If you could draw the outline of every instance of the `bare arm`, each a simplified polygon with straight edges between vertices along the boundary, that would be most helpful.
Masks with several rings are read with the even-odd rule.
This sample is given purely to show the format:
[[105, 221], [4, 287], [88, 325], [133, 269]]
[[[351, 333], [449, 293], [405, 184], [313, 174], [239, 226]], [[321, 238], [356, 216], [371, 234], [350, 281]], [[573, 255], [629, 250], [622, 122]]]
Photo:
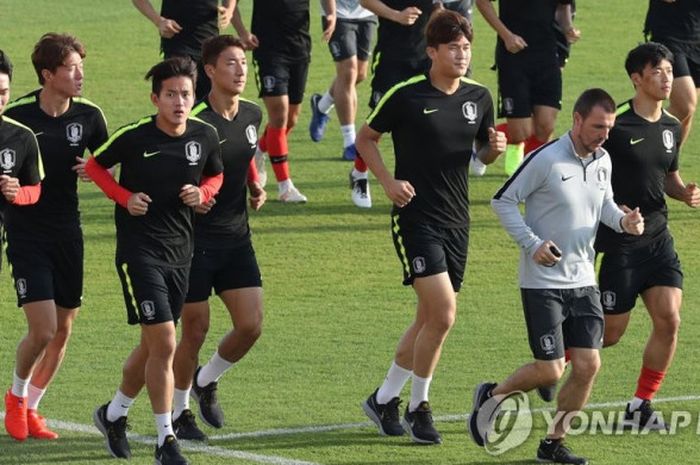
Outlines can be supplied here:
[[256, 36], [248, 31], [242, 19], [239, 8], [236, 6], [234, 10], [231, 22], [238, 35], [246, 48], [250, 50], [258, 47], [259, 42]]
[[219, 18], [218, 16], [219, 24], [219, 29], [222, 30], [226, 28], [231, 22], [233, 15], [234, 10], [236, 9], [237, 1], [235, 0], [222, 0], [222, 5], [218, 8]]
[[489, 128], [489, 141], [487, 145], [480, 141], [476, 141], [477, 145], [477, 157], [485, 164], [492, 164], [506, 149], [507, 140], [504, 132], [497, 131], [493, 128]]
[[674, 171], [667, 174], [665, 180], [665, 192], [670, 197], [683, 202], [687, 205], [694, 208], [700, 206], [700, 190], [696, 184], [692, 182], [686, 185], [683, 181], [678, 171]]
[[149, 0], [132, 0], [132, 2], [137, 9], [156, 26], [159, 32], [159, 35], [164, 38], [171, 38], [182, 30], [182, 27], [174, 20], [162, 17], [153, 7]]
[[576, 42], [580, 37], [581, 33], [573, 24], [573, 18], [571, 4], [561, 4], [557, 6], [555, 14], [555, 19], [564, 33], [569, 43], [572, 44]]
[[511, 32], [500, 19], [491, 1], [489, 0], [476, 0], [477, 6], [482, 15], [489, 25], [496, 31], [498, 35], [503, 41], [507, 50], [511, 53], [516, 53], [527, 47], [527, 44], [523, 38]]
[[335, 29], [336, 21], [336, 4], [335, 0], [321, 0], [321, 7], [324, 14], [325, 24], [326, 26], [323, 32], [323, 40], [328, 43]]
[[422, 14], [421, 10], [414, 6], [408, 7], [401, 11], [395, 10], [389, 7], [383, 2], [380, 0], [360, 0], [360, 4], [366, 9], [383, 18], [405, 25], [410, 25], [414, 24], [417, 18]]

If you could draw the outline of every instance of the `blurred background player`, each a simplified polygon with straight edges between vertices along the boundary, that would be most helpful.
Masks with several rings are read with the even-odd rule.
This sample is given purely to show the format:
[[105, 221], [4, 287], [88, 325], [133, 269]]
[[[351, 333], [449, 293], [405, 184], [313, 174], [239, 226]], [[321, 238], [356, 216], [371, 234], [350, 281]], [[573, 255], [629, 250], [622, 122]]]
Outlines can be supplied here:
[[41, 195], [37, 203], [12, 212], [12, 226], [8, 230], [9, 247], [7, 251], [19, 302], [27, 317], [28, 333], [18, 344], [12, 387], [5, 396], [6, 410], [5, 425], [12, 438], [23, 439], [27, 433], [33, 437], [53, 439], [58, 435], [49, 430], [37, 410], [46, 389], [57, 372], [65, 355], [73, 324], [81, 306], [83, 281], [83, 239], [80, 221], [77, 182], [78, 176], [85, 178], [85, 150], [95, 151], [107, 138], [107, 124], [101, 109], [81, 96], [84, 82], [83, 60], [86, 55], [84, 47], [74, 36], [47, 32], [36, 44], [31, 57], [41, 87], [6, 106], [5, 114], [30, 128], [37, 137], [41, 153], [41, 161], [45, 171]]
[[[257, 69], [260, 94], [267, 111], [268, 121], [256, 153], [256, 161], [261, 184], [266, 185], [265, 152], [269, 157], [278, 185], [278, 199], [284, 203], [304, 203], [308, 198], [300, 192], [291, 180], [288, 159], [288, 135], [296, 124], [300, 113], [310, 62], [311, 40], [309, 34], [309, 0], [253, 0], [253, 12], [250, 32], [245, 28], [237, 8], [234, 14], [233, 25], [247, 48], [253, 49], [254, 63]], [[320, 0], [326, 27], [323, 32], [323, 40], [328, 42], [335, 28], [335, 0]]]
[[219, 6], [219, 0], [199, 0], [193, 1], [171, 0], [162, 0], [160, 15], [156, 12], [150, 0], [131, 0], [135, 7], [148, 19], [155, 25], [161, 38], [161, 51], [165, 59], [176, 56], [189, 57], [197, 64], [199, 77], [197, 81], [196, 98], [201, 99], [207, 95], [211, 86], [210, 82], [203, 69], [201, 51], [203, 42], [207, 39], [216, 35], [230, 24], [234, 9], [236, 4], [236, 0], [223, 0]]
[[[224, 415], [217, 399], [218, 380], [245, 355], [261, 335], [263, 315], [262, 280], [252, 244], [246, 204], [246, 187], [250, 192], [250, 206], [257, 211], [265, 203], [266, 193], [258, 182], [253, 159], [257, 143], [257, 132], [261, 124], [262, 112], [258, 105], [239, 97], [245, 88], [248, 68], [243, 44], [233, 36], [223, 35], [207, 40], [203, 46], [203, 61], [213, 86], [210, 95], [194, 107], [192, 114], [216, 127], [220, 140], [224, 171], [224, 182], [217, 197], [196, 210], [195, 245], [187, 297], [182, 312], [181, 338], [176, 350], [174, 362], [175, 386], [173, 408], [173, 424], [177, 438], [203, 440], [207, 438], [197, 426], [189, 405], [190, 392], [198, 402], [200, 417], [209, 426], [220, 429], [224, 423]], [[199, 352], [205, 340], [209, 326], [209, 306], [208, 301], [213, 289], [222, 300], [231, 316], [233, 329], [224, 336], [208, 363], [198, 369]]]
[[356, 158], [355, 138], [356, 134], [355, 119], [357, 111], [357, 97], [356, 86], [367, 78], [371, 44], [376, 26], [376, 15], [360, 6], [360, 0], [337, 0], [337, 17], [336, 26], [329, 42], [329, 49], [336, 66], [336, 75], [330, 87], [323, 95], [313, 94], [310, 100], [312, 115], [309, 128], [311, 139], [315, 142], [321, 141], [324, 135], [330, 112], [335, 105], [343, 140], [342, 159], [352, 161]]

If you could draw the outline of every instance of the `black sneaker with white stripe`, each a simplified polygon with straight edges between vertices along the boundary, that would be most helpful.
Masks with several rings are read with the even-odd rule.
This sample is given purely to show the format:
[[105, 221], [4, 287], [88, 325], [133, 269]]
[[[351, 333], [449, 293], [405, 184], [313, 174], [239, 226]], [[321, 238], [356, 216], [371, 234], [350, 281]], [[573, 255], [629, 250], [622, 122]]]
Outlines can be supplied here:
[[412, 412], [407, 408], [401, 423], [405, 431], [410, 434], [413, 441], [420, 444], [442, 444], [442, 439], [438, 431], [434, 428], [431, 408], [427, 401], [421, 402], [416, 410]]
[[378, 427], [380, 435], [387, 436], [403, 436], [404, 430], [400, 423], [399, 414], [399, 406], [401, 402], [399, 397], [395, 397], [385, 404], [379, 404], [376, 398], [378, 388], [362, 403], [362, 408], [365, 413]]
[[555, 463], [579, 465], [588, 465], [588, 461], [586, 458], [574, 455], [570, 449], [566, 446], [564, 444], [562, 440], [557, 440], [543, 439], [540, 443], [537, 453], [537, 462], [544, 463]]
[[194, 375], [191, 391], [191, 396], [198, 402], [200, 418], [204, 423], [211, 427], [219, 429], [223, 427], [224, 423], [224, 416], [222, 408], [219, 404], [217, 395], [218, 383], [215, 381], [208, 384], [207, 386], [201, 387], [197, 384], [197, 380], [201, 367], [198, 367]]
[[131, 457], [130, 447], [126, 435], [126, 431], [130, 428], [127, 422], [127, 417], [123, 416], [111, 423], [107, 418], [107, 411], [109, 402], [95, 409], [93, 416], [93, 421], [98, 430], [104, 435], [106, 442], [106, 447], [111, 456], [118, 458], [123, 458], [127, 459]]
[[625, 417], [623, 423], [623, 427], [629, 429], [635, 429], [640, 430], [645, 429], [649, 431], [655, 431], [668, 430], [668, 426], [664, 422], [657, 414], [651, 406], [651, 402], [648, 400], [644, 400], [640, 406], [633, 411], [630, 410], [631, 404], [628, 403], [625, 412]]
[[182, 455], [176, 438], [171, 435], [167, 435], [162, 446], [156, 445], [155, 454], [155, 465], [189, 465], [189, 463]]
[[194, 415], [190, 409], [184, 409], [178, 418], [173, 421], [172, 425], [177, 438], [186, 440], [205, 441], [207, 438], [206, 434], [200, 429], [198, 428]]
[[[492, 397], [491, 392], [497, 383], [482, 382], [476, 386], [473, 397], [472, 411], [467, 422], [468, 432], [475, 443], [480, 447], [484, 447], [491, 425], [491, 421], [479, 422], [479, 411], [484, 404]], [[494, 419], [497, 412], [490, 412], [488, 420]]]

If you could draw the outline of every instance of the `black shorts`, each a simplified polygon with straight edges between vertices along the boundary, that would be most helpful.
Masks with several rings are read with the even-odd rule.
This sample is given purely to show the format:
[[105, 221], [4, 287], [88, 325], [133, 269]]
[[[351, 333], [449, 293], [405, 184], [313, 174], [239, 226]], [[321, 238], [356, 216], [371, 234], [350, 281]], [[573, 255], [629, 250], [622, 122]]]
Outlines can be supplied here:
[[675, 78], [691, 76], [694, 82], [696, 88], [700, 88], [700, 42], [691, 43], [679, 41], [673, 39], [659, 38], [654, 38], [653, 40], [667, 46], [672, 53], [674, 58], [673, 67], [673, 74]]
[[127, 311], [129, 325], [141, 324], [148, 325], [172, 321], [176, 324], [179, 319], [187, 291], [189, 270], [189, 266], [181, 267], [175, 267], [153, 264], [138, 260], [116, 261], [116, 267], [121, 283]]
[[359, 61], [367, 61], [371, 53], [370, 47], [376, 26], [376, 19], [372, 17], [360, 20], [355, 20], [339, 18], [337, 20], [334, 32], [329, 41], [329, 49], [335, 62], [343, 61], [356, 55]]
[[291, 62], [280, 57], [266, 57], [256, 60], [255, 65], [257, 70], [259, 97], [288, 96], [290, 104], [300, 104], [303, 100], [304, 93], [308, 74], [309, 62]]
[[428, 71], [432, 62], [428, 59], [418, 61], [412, 60], [390, 60], [382, 58], [381, 53], [375, 50], [372, 66], [372, 70], [373, 76], [371, 85], [372, 91], [369, 104], [370, 108], [374, 109], [384, 94], [395, 85], [412, 77]]
[[672, 237], [666, 233], [662, 238], [644, 247], [624, 253], [605, 253], [598, 256], [600, 261], [599, 284], [601, 292], [603, 309], [606, 314], [622, 314], [630, 311], [635, 306], [637, 296], [647, 289], [656, 286], [667, 286], [682, 289], [683, 283], [683, 274], [678, 256], [674, 248], [674, 243]]
[[531, 351], [536, 360], [556, 360], [564, 357], [566, 348], [582, 348], [601, 349], [604, 331], [604, 317], [600, 302], [600, 292], [596, 286], [568, 289], [521, 289], [521, 295]]
[[392, 215], [392, 236], [395, 248], [402, 265], [404, 278], [403, 285], [412, 285], [415, 278], [425, 277], [447, 272], [454, 291], [458, 293], [461, 288], [466, 269], [468, 249], [469, 233], [468, 228], [443, 228], [421, 223], [402, 222], [397, 215]]
[[206, 301], [212, 293], [212, 289], [218, 294], [224, 291], [228, 290], [252, 287], [262, 287], [261, 275], [252, 245], [249, 241], [246, 245], [232, 249], [207, 249], [195, 248], [189, 279], [189, 288], [186, 299], [187, 303]]
[[561, 110], [562, 88], [562, 76], [557, 54], [553, 53], [523, 54], [523, 52], [512, 54], [499, 48], [497, 54], [498, 81], [499, 95], [499, 117], [512, 118], [526, 118], [532, 115], [534, 106], [547, 106]]
[[80, 308], [82, 298], [83, 276], [83, 260], [84, 252], [82, 238], [76, 239], [52, 242], [14, 240], [8, 241], [7, 250], [8, 260], [10, 264], [17, 294], [18, 307], [28, 303], [46, 300], [54, 300], [56, 305], [68, 309]]

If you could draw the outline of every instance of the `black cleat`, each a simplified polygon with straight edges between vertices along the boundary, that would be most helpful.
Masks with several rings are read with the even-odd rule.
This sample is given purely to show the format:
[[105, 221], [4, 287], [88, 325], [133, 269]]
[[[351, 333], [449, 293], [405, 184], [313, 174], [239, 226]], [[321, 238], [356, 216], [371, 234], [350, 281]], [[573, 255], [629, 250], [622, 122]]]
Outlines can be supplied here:
[[413, 441], [420, 444], [442, 444], [442, 438], [433, 425], [432, 411], [428, 402], [423, 400], [414, 412], [409, 412], [408, 407], [401, 422], [405, 431], [409, 433]]
[[549, 386], [543, 386], [537, 387], [536, 391], [541, 399], [546, 402], [551, 402], [556, 396], [556, 391], [557, 385], [556, 384]]
[[218, 401], [217, 395], [218, 383], [213, 381], [203, 388], [197, 384], [197, 380], [201, 367], [198, 367], [194, 375], [191, 392], [191, 396], [199, 403], [199, 415], [201, 420], [210, 427], [219, 429], [223, 427], [224, 423], [224, 415]]
[[399, 414], [399, 406], [401, 402], [399, 398], [395, 397], [385, 404], [379, 404], [376, 399], [377, 389], [362, 403], [362, 407], [365, 413], [378, 427], [380, 435], [389, 436], [403, 436], [404, 430], [400, 423]]
[[662, 418], [654, 411], [649, 400], [644, 400], [638, 409], [630, 412], [630, 405], [628, 402], [625, 412], [625, 417], [623, 423], [623, 428], [634, 429], [645, 429], [651, 431], [655, 431], [668, 430], [668, 426], [664, 422]]
[[155, 455], [155, 465], [189, 465], [189, 463], [182, 455], [176, 438], [171, 435], [167, 435], [163, 444], [159, 448], [156, 444]]
[[172, 425], [177, 438], [179, 439], [201, 441], [206, 441], [207, 437], [205, 433], [199, 429], [196, 423], [195, 417], [191, 410], [185, 409], [176, 420], [173, 421]]
[[495, 418], [497, 412], [493, 412], [488, 419], [485, 425], [478, 421], [480, 408], [492, 397], [491, 392], [497, 383], [489, 383], [485, 382], [477, 385], [474, 392], [473, 399], [473, 404], [471, 413], [467, 422], [468, 431], [471, 437], [476, 444], [481, 447], [485, 445], [488, 433], [490, 432], [492, 422], [491, 418]]
[[107, 410], [109, 402], [97, 408], [93, 414], [93, 420], [96, 427], [104, 436], [106, 440], [106, 448], [111, 455], [116, 458], [123, 458], [127, 459], [131, 457], [130, 447], [126, 435], [126, 430], [131, 428], [127, 422], [127, 416], [122, 416], [113, 422], [107, 421]]
[[556, 463], [580, 465], [588, 465], [588, 459], [574, 455], [569, 448], [565, 446], [561, 440], [550, 440], [546, 439], [541, 441], [537, 453], [537, 462], [544, 463]]

